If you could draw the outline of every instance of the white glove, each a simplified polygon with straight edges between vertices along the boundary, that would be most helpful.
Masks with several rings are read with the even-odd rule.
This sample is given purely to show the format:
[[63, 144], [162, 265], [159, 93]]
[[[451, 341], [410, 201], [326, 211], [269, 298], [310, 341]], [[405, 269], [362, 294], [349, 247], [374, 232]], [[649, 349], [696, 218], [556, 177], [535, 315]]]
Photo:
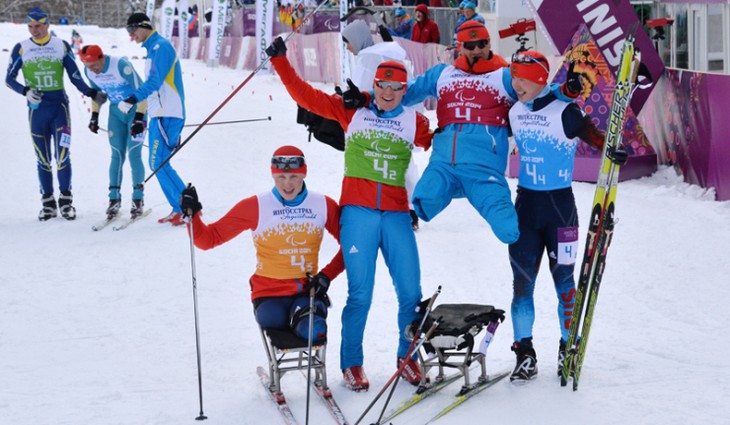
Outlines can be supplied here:
[[125, 100], [118, 103], [118, 108], [122, 113], [127, 114], [131, 110], [134, 105], [133, 103], [130, 103]]
[[29, 89], [27, 90], [26, 91], [25, 96], [30, 104], [33, 106], [37, 107], [40, 103], [42, 99], [42, 92], [39, 91], [35, 89]]

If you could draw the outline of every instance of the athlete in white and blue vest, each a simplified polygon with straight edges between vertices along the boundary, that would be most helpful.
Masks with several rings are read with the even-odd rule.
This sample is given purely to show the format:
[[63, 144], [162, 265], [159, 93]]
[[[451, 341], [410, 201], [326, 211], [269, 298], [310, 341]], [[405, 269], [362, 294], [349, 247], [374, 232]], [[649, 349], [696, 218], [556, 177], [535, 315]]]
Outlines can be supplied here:
[[[79, 55], [85, 67], [84, 72], [92, 87], [101, 90], [106, 93], [110, 102], [107, 131], [111, 150], [111, 159], [109, 169], [109, 204], [107, 215], [117, 216], [121, 206], [121, 186], [125, 159], [128, 153], [133, 186], [131, 216], [140, 216], [143, 209], [143, 185], [145, 170], [142, 158], [142, 147], [145, 135], [146, 121], [145, 113], [147, 104], [146, 100], [138, 103], [132, 109], [130, 114], [124, 114], [118, 108], [119, 103], [130, 96], [142, 83], [140, 78], [126, 57], [114, 57], [105, 55], [99, 45], [87, 45], [80, 48]], [[101, 105], [92, 101], [92, 113], [88, 129], [97, 134], [99, 127], [99, 112]]]
[[[58, 201], [62, 216], [69, 220], [75, 219], [76, 213], [72, 203], [72, 172], [70, 156], [71, 138], [71, 124], [68, 98], [64, 89], [64, 69], [72, 83], [80, 92], [102, 103], [107, 99], [104, 93], [91, 88], [82, 79], [69, 44], [61, 39], [49, 34], [49, 15], [39, 7], [29, 11], [26, 20], [31, 37], [16, 44], [12, 51], [5, 79], [6, 85], [16, 92], [25, 96], [27, 100], [31, 134], [37, 159], [37, 168], [43, 207], [39, 214], [39, 220], [44, 221], [57, 216], [58, 207], [54, 195], [54, 191], [52, 163], [55, 158], [60, 195]], [[15, 80], [22, 69], [24, 85]]]
[[[513, 55], [511, 66], [512, 85], [517, 94], [519, 102], [513, 105], [509, 112], [509, 119], [515, 141], [520, 152], [520, 167], [516, 203], [519, 227], [519, 240], [509, 245], [510, 262], [513, 272], [513, 296], [511, 311], [514, 336], [513, 350], [517, 356], [517, 363], [511, 378], [512, 382], [532, 379], [537, 373], [536, 356], [532, 343], [532, 330], [535, 317], [533, 295], [535, 284], [543, 253], [547, 250], [550, 268], [558, 298], [558, 315], [561, 334], [558, 363], [560, 368], [570, 325], [575, 295], [574, 268], [578, 253], [578, 217], [572, 187], [575, 152], [581, 139], [600, 150], [603, 145], [603, 134], [577, 104], [557, 98], [548, 85], [549, 63], [542, 54], [531, 50]], [[626, 161], [626, 150], [618, 150], [611, 153], [615, 162], [621, 163]]]

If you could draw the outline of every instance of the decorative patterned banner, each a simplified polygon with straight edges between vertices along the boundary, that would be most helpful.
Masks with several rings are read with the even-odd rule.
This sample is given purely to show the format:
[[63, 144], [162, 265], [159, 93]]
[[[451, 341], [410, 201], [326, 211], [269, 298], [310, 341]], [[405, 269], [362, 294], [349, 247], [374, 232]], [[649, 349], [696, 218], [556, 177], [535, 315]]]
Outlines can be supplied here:
[[[572, 65], [574, 72], [578, 72], [583, 76], [584, 90], [576, 101], [592, 118], [599, 129], [606, 131], [615, 84], [615, 78], [586, 26], [582, 24], [575, 35], [565, 55], [563, 63], [555, 77], [555, 81], [565, 81], [568, 70]], [[644, 134], [631, 107], [627, 111], [627, 117], [624, 129], [623, 143], [632, 157], [643, 155], [655, 155], [654, 151]], [[580, 143], [576, 156], [594, 156], [598, 157], [602, 154], [585, 143]]]
[[667, 70], [665, 77], [661, 79], [642, 117], [648, 135], [655, 143], [662, 163], [674, 164], [675, 168], [679, 169], [687, 182], [707, 188], [714, 187], [716, 191], [716, 199], [722, 201], [730, 200], [730, 167], [727, 162], [730, 157], [730, 144], [727, 137], [730, 132], [730, 122], [728, 118], [726, 101], [730, 96], [730, 76], [726, 75], [701, 73], [684, 70]]
[[[664, 70], [664, 66], [651, 40], [641, 26], [630, 2], [625, 0], [531, 0], [543, 25], [547, 31], [554, 44], [561, 53], [565, 53], [571, 46], [572, 38], [579, 30], [581, 25], [586, 25], [607, 65], [611, 75], [615, 76], [619, 63], [622, 44], [626, 34], [635, 24], [639, 24], [636, 36], [636, 45], [642, 56], [642, 62], [647, 68], [654, 81], [658, 81]], [[631, 107], [636, 114], [640, 112], [654, 86], [636, 91], [631, 101]]]

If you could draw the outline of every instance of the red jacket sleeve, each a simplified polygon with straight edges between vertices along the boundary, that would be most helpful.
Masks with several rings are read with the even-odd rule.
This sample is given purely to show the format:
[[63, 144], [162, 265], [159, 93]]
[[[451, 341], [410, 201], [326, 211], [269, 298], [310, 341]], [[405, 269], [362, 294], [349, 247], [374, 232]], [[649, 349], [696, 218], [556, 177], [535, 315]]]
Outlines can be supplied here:
[[414, 143], [417, 146], [427, 150], [431, 147], [433, 135], [435, 135], [430, 130], [430, 122], [428, 118], [424, 115], [418, 112], [417, 111], [416, 128], [416, 133]]
[[[340, 225], [340, 207], [334, 200], [329, 197], [325, 196], [327, 205], [327, 220], [325, 226], [327, 230], [339, 243]], [[340, 248], [335, 256], [328, 265], [321, 269], [321, 272], [325, 274], [330, 280], [334, 280], [345, 269], [342, 248]]]
[[298, 76], [285, 55], [271, 58], [272, 64], [293, 100], [302, 107], [326, 118], [338, 121], [346, 132], [347, 128], [356, 110], [346, 110], [339, 95], [330, 95], [314, 88]]
[[227, 213], [220, 219], [214, 223], [207, 225], [202, 221], [201, 214], [196, 214], [193, 220], [194, 238], [194, 243], [196, 247], [205, 250], [211, 249], [232, 239], [244, 231], [254, 229], [258, 226], [258, 200], [256, 196], [252, 196], [239, 202]]

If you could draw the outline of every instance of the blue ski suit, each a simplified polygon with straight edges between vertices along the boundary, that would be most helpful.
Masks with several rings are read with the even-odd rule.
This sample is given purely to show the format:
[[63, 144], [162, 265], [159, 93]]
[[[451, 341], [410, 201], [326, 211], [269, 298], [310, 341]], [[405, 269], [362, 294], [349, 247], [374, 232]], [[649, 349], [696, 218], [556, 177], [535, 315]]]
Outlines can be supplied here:
[[[133, 138], [129, 132], [136, 112], [145, 113], [147, 101], [140, 102], [131, 109], [129, 114], [122, 113], [118, 108], [118, 103], [129, 97], [137, 87], [141, 86], [141, 80], [130, 62], [124, 57], [118, 58], [107, 55], [101, 72], [96, 74], [85, 67], [84, 72], [92, 87], [103, 91], [107, 94], [109, 101], [108, 136], [111, 149], [111, 159], [109, 167], [109, 200], [121, 200], [120, 190], [123, 176], [123, 164], [128, 153], [132, 176], [133, 190], [132, 199], [138, 200], [143, 199], [143, 183], [145, 175], [145, 170], [142, 158], [142, 147], [145, 135], [144, 131]], [[94, 112], [98, 112], [100, 106], [94, 102], [91, 107]]]
[[[142, 44], [147, 51], [147, 58], [145, 67], [147, 80], [131, 94], [138, 100], [147, 99], [150, 119], [148, 127], [149, 139], [149, 165], [151, 170], [156, 170], [173, 152], [177, 148], [185, 121], [185, 99], [181, 68], [179, 60], [172, 44], [154, 30]], [[186, 186], [169, 161], [155, 174], [166, 198], [174, 213], [181, 213], [179, 202], [182, 191]]]
[[403, 105], [413, 105], [431, 97], [438, 98], [437, 116], [439, 128], [433, 139], [433, 149], [429, 162], [415, 189], [412, 201], [416, 212], [421, 219], [429, 221], [449, 205], [452, 199], [466, 197], [472, 205], [489, 224], [496, 237], [505, 244], [515, 242], [519, 235], [517, 217], [511, 198], [511, 193], [504, 176], [509, 150], [507, 118], [507, 111], [518, 97], [512, 86], [509, 68], [502, 68], [483, 74], [470, 74], [451, 65], [438, 64], [408, 83], [408, 89], [403, 99]]

